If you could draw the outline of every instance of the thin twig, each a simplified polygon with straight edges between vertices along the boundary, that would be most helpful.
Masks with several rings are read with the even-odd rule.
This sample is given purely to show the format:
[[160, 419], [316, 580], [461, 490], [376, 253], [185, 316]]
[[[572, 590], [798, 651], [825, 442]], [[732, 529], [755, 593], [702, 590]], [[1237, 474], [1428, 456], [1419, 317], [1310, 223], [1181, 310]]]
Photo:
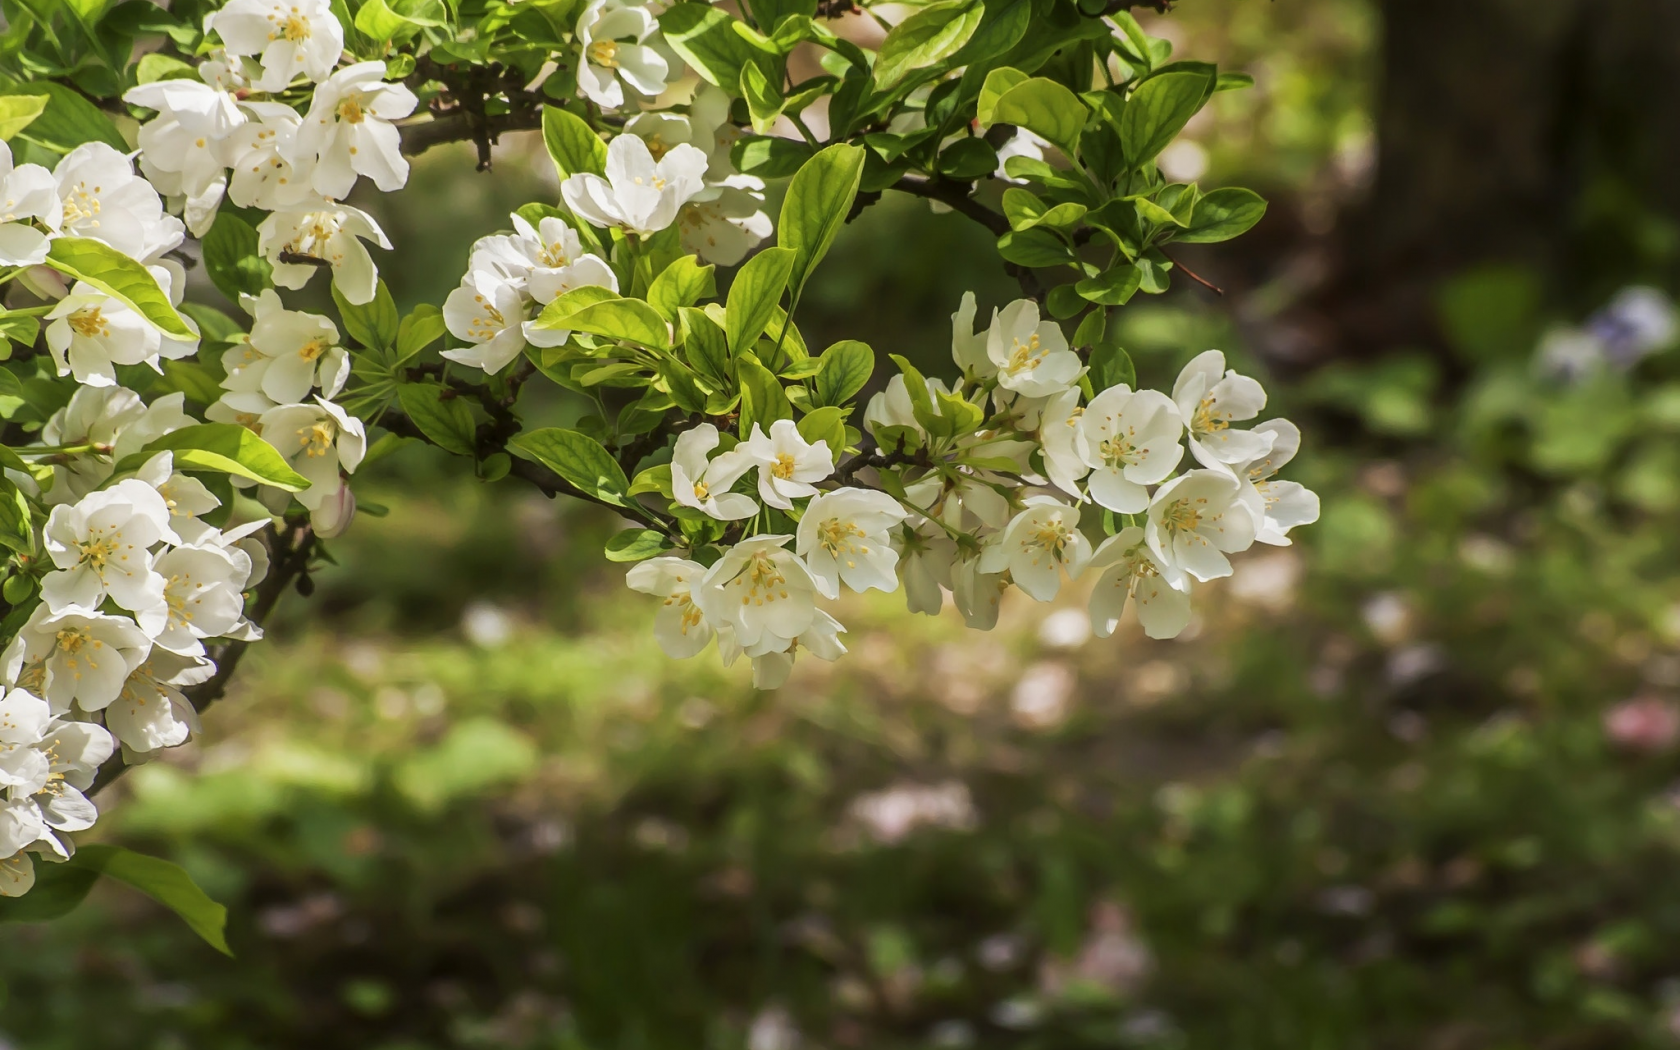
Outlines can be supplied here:
[[1194, 281], [1216, 294], [1223, 297], [1225, 292], [1220, 288], [1198, 274], [1162, 250], [1161, 254], [1167, 258], [1173, 265]]

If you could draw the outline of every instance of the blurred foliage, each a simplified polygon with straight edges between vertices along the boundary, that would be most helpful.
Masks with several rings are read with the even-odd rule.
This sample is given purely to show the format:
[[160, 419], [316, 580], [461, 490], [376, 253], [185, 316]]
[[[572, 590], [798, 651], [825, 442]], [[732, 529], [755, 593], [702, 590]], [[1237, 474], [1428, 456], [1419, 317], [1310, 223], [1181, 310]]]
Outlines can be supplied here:
[[[613, 520], [552, 505], [510, 483], [446, 485], [441, 457], [405, 448], [369, 472], [363, 500], [390, 512], [358, 520], [309, 602], [293, 601], [182, 762], [136, 769], [109, 802], [102, 835], [176, 859], [233, 911], [230, 965], [145, 899], [109, 887], [57, 925], [0, 929], [0, 1044], [25, 1049], [575, 1050], [930, 1046], [1252, 1048], [1668, 1047], [1680, 1036], [1680, 603], [1673, 515], [1680, 506], [1680, 353], [1562, 375], [1536, 366], [1533, 352], [1560, 317], [1521, 268], [1462, 274], [1436, 297], [1451, 357], [1410, 352], [1323, 369], [1277, 398], [1310, 436], [1297, 473], [1324, 496], [1324, 518], [1292, 548], [1252, 554], [1181, 641], [1089, 640], [1077, 594], [1056, 608], [1009, 606], [993, 635], [966, 633], [954, 616], [909, 618], [894, 595], [845, 608], [853, 659], [803, 666], [779, 694], [754, 694], [742, 670], [665, 660], [648, 634], [653, 609], [594, 558]], [[1313, 197], [1369, 143], [1364, 113], [1372, 18], [1362, 3], [1185, 4], [1170, 22], [1222, 65], [1260, 64], [1253, 111], [1220, 111], [1200, 135], [1219, 171]], [[847, 231], [812, 297], [822, 324], [927, 362], [945, 358], [958, 289], [1010, 290], [962, 219], [888, 200]], [[382, 222], [427, 224], [435, 250], [383, 262], [401, 298], [415, 300], [458, 271], [467, 240], [535, 189], [510, 136], [494, 178], [469, 182], [471, 158], [439, 150]], [[1226, 317], [1189, 294], [1124, 311], [1124, 338], [1146, 378], [1165, 379], [1195, 350], [1242, 342]]]

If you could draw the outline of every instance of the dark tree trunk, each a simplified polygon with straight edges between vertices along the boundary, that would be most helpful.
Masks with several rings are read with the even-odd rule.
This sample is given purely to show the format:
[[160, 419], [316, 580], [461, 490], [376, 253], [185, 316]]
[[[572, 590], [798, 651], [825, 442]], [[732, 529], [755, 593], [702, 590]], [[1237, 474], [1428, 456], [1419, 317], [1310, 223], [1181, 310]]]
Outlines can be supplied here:
[[1437, 287], [1452, 274], [1486, 263], [1518, 263], [1538, 269], [1552, 302], [1572, 313], [1590, 307], [1627, 280], [1672, 275], [1680, 240], [1680, 0], [1379, 0], [1384, 26], [1376, 110], [1378, 153], [1371, 191], [1342, 217], [1322, 271], [1324, 282], [1296, 318], [1277, 327], [1271, 342], [1276, 356], [1303, 364], [1409, 346], [1441, 346], [1432, 305]]

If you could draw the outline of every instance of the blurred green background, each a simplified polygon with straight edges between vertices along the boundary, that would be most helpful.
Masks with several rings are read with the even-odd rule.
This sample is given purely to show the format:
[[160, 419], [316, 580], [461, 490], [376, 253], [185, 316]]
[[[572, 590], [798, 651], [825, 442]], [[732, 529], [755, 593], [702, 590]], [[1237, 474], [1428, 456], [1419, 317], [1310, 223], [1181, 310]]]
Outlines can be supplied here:
[[[1199, 589], [1199, 617], [1180, 640], [1090, 639], [1081, 595], [1009, 605], [992, 635], [904, 612], [900, 594], [846, 603], [848, 659], [803, 663], [783, 691], [755, 694], [742, 667], [665, 660], [651, 641], [652, 606], [599, 557], [611, 516], [546, 501], [512, 480], [484, 487], [441, 454], [411, 446], [358, 477], [358, 493], [390, 513], [360, 516], [311, 600], [290, 598], [198, 742], [130, 775], [107, 797], [99, 835], [178, 860], [232, 910], [230, 963], [145, 899], [109, 886], [55, 925], [0, 927], [0, 1046], [12, 1050], [661, 1050], [665, 1048], [1144, 1047], [1246, 1050], [1668, 1047], [1680, 1039], [1680, 355], [1658, 332], [1630, 350], [1628, 286], [1676, 290], [1680, 7], [1661, 1], [1192, 0], [1147, 24], [1187, 54], [1255, 74], [1254, 91], [1223, 94], [1166, 158], [1176, 177], [1255, 185], [1274, 205], [1250, 237], [1185, 256], [1228, 295], [1192, 289], [1127, 307], [1124, 328], [1144, 381], [1165, 384], [1194, 352], [1224, 348], [1308, 435], [1292, 474], [1323, 494], [1323, 518], [1288, 548], [1249, 552], [1233, 580]], [[939, 371], [962, 289], [998, 305], [1013, 291], [977, 227], [890, 197], [847, 230], [806, 301], [812, 342], [855, 336]], [[404, 193], [372, 201], [394, 242], [422, 247], [380, 261], [400, 299], [438, 301], [460, 274], [468, 244], [521, 203], [556, 195], [539, 143], [508, 136], [484, 177], [465, 146], [426, 155]]]

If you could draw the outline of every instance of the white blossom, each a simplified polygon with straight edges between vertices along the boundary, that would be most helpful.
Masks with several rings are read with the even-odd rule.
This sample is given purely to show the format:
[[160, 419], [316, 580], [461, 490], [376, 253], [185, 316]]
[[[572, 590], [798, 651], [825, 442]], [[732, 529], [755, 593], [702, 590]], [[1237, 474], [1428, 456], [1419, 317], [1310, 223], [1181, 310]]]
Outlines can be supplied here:
[[953, 601], [968, 627], [975, 630], [989, 631], [995, 627], [1000, 610], [1001, 598], [1008, 584], [1003, 571], [995, 571], [987, 568], [988, 554], [1001, 543], [1001, 537], [976, 556], [958, 558], [952, 565], [951, 572]]
[[577, 74], [579, 92], [587, 99], [609, 110], [622, 108], [626, 103], [625, 86], [644, 96], [656, 96], [663, 92], [671, 75], [670, 65], [662, 54], [646, 43], [658, 33], [658, 23], [654, 13], [645, 6], [620, 0], [591, 0], [578, 20], [576, 34], [582, 59]]
[[1070, 350], [1061, 328], [1054, 320], [1041, 320], [1037, 303], [1024, 298], [1010, 304], [995, 315], [987, 336], [987, 357], [996, 370], [999, 386], [1026, 397], [1045, 397], [1060, 393], [1076, 383], [1083, 370], [1078, 355]]
[[285, 309], [278, 294], [267, 288], [255, 301], [253, 323], [242, 354], [236, 360], [232, 351], [224, 355], [223, 364], [228, 373], [222, 385], [231, 393], [226, 399], [235, 406], [261, 412], [274, 405], [302, 402], [318, 384], [327, 398], [334, 396], [348, 377], [349, 360], [347, 351], [338, 345], [339, 333], [333, 322], [323, 315]]
[[281, 92], [300, 75], [315, 83], [328, 79], [344, 50], [344, 30], [331, 11], [328, 0], [231, 0], [207, 20], [207, 29], [218, 33], [230, 55], [257, 57], [264, 73], [253, 85], [264, 92]]
[[117, 386], [115, 365], [157, 364], [162, 346], [161, 332], [126, 304], [83, 282], [77, 282], [68, 296], [58, 302], [46, 316], [45, 340], [60, 376], [73, 375], [78, 383], [95, 386]]
[[773, 233], [773, 223], [763, 208], [763, 181], [751, 176], [733, 175], [723, 182], [708, 186], [682, 208], [678, 221], [683, 250], [695, 253], [706, 262], [721, 266], [733, 266], [740, 262], [746, 254]]
[[627, 582], [630, 589], [663, 599], [655, 620], [655, 638], [664, 652], [675, 660], [692, 657], [704, 649], [716, 633], [695, 601], [693, 593], [701, 584], [707, 572], [706, 566], [680, 557], [662, 556], [638, 563], [628, 571]]
[[3, 656], [5, 680], [46, 698], [56, 715], [68, 713], [73, 702], [86, 712], [97, 712], [115, 700], [129, 674], [147, 657], [152, 643], [145, 632], [130, 619], [72, 605], [56, 612], [44, 604], [38, 607], [6, 649]]
[[139, 261], [150, 262], [181, 244], [186, 236], [182, 222], [164, 213], [163, 202], [150, 182], [136, 174], [128, 157], [104, 142], [88, 142], [68, 152], [53, 170], [61, 205], [60, 232], [68, 236], [94, 238]]
[[303, 157], [312, 158], [311, 186], [321, 195], [337, 200], [349, 194], [358, 175], [369, 177], [381, 191], [390, 192], [401, 188], [407, 181], [410, 166], [401, 151], [401, 136], [393, 121], [409, 116], [417, 105], [417, 97], [403, 84], [383, 80], [387, 66], [381, 61], [367, 61], [340, 69], [315, 88], [311, 105], [296, 136], [294, 149]]
[[231, 171], [226, 194], [236, 205], [272, 211], [300, 204], [311, 196], [308, 165], [298, 168], [298, 162], [306, 159], [299, 156], [295, 147], [296, 137], [302, 125], [302, 117], [291, 107], [279, 102], [245, 101], [244, 106], [256, 119], [247, 121], [232, 133], [226, 146], [226, 157]]
[[155, 572], [165, 582], [162, 592], [167, 618], [165, 626], [153, 634], [154, 645], [184, 657], [204, 655], [203, 639], [226, 636], [243, 622], [243, 591], [251, 569], [249, 557], [241, 550], [209, 544], [177, 546], [159, 556], [154, 565]]
[[646, 236], [667, 228], [676, 218], [680, 208], [704, 189], [704, 174], [709, 164], [703, 151], [686, 143], [673, 147], [656, 163], [643, 140], [630, 133], [616, 136], [608, 146], [605, 178], [588, 172], [572, 175], [561, 185], [562, 199], [574, 213], [597, 227], [620, 227], [631, 233]]
[[515, 283], [485, 269], [467, 272], [460, 285], [444, 300], [443, 313], [448, 331], [472, 345], [442, 351], [445, 358], [483, 369], [488, 374], [495, 374], [517, 358], [527, 342], [524, 325], [528, 312], [528, 301]]
[[900, 553], [897, 569], [905, 590], [908, 611], [937, 616], [943, 608], [944, 591], [953, 589], [952, 567], [956, 557], [956, 545], [937, 523], [922, 518], [916, 527], [907, 526], [898, 532], [895, 541]]
[[715, 519], [729, 521], [750, 517], [757, 513], [758, 506], [750, 496], [729, 491], [730, 487], [755, 464], [740, 447], [707, 460], [710, 453], [720, 444], [721, 436], [714, 424], [704, 423], [680, 433], [675, 443], [671, 465], [673, 497], [678, 504], [696, 509]]
[[1153, 390], [1134, 391], [1122, 384], [1100, 392], [1086, 408], [1079, 421], [1081, 451], [1092, 470], [1085, 482], [1092, 499], [1107, 509], [1121, 513], [1139, 513], [1149, 505], [1148, 485], [1158, 484], [1174, 470], [1184, 454], [1180, 439], [1184, 428], [1174, 401]]
[[709, 569], [694, 597], [707, 619], [718, 626], [729, 625], [743, 651], [750, 656], [785, 651], [816, 622], [817, 582], [803, 562], [785, 547], [791, 535], [759, 535], [737, 543]]
[[1036, 601], [1053, 600], [1060, 588], [1063, 568], [1071, 578], [1078, 576], [1091, 556], [1090, 544], [1078, 527], [1080, 510], [1047, 497], [1031, 497], [1027, 507], [1014, 517], [998, 542], [988, 547], [981, 556], [979, 569], [987, 573], [998, 573], [1007, 570], [1012, 581]]
[[147, 482], [130, 478], [89, 494], [76, 503], [54, 507], [43, 530], [44, 547], [58, 571], [50, 573], [42, 580], [42, 597], [49, 609], [58, 612], [70, 607], [97, 608], [107, 596], [119, 606], [138, 615], [142, 628], [164, 601], [164, 579], [154, 571], [150, 549], [160, 541], [180, 542], [170, 526], [170, 513], [162, 496]]
[[1244, 551], [1254, 542], [1256, 529], [1251, 510], [1241, 502], [1241, 488], [1235, 476], [1216, 469], [1193, 470], [1164, 484], [1157, 490], [1148, 511], [1145, 535], [1149, 547], [1162, 564], [1202, 581], [1231, 575], [1232, 569], [1226, 554]]
[[974, 381], [988, 378], [996, 374], [997, 370], [988, 353], [989, 330], [976, 331], [973, 324], [978, 310], [973, 292], [965, 292], [960, 302], [958, 311], [952, 315], [952, 357], [967, 380]]
[[1219, 350], [1209, 350], [1199, 355], [1186, 365], [1175, 382], [1172, 397], [1189, 431], [1189, 447], [1194, 457], [1205, 467], [1229, 471], [1231, 464], [1253, 461], [1261, 457], [1270, 447], [1271, 435], [1257, 430], [1232, 430], [1231, 423], [1254, 418], [1265, 407], [1266, 395], [1260, 384], [1253, 379], [1225, 369], [1225, 357]]
[[1258, 542], [1281, 546], [1291, 544], [1287, 534], [1294, 526], [1317, 522], [1320, 511], [1319, 496], [1296, 482], [1277, 480], [1273, 476], [1294, 458], [1299, 449], [1301, 437], [1298, 427], [1287, 419], [1265, 421], [1254, 428], [1254, 432], [1271, 434], [1274, 439], [1269, 451], [1256, 461], [1232, 465], [1242, 487], [1242, 500], [1255, 517]]
[[385, 250], [391, 247], [383, 232], [369, 215], [355, 208], [330, 202], [313, 202], [292, 206], [269, 215], [258, 227], [259, 250], [272, 265], [275, 285], [294, 290], [305, 286], [318, 267], [286, 259], [290, 257], [305, 257], [326, 263], [331, 268], [333, 283], [351, 305], [364, 305], [373, 300], [377, 287], [377, 270], [363, 240], [370, 240]]
[[102, 711], [106, 727], [120, 742], [125, 752], [143, 756], [156, 750], [179, 746], [200, 730], [198, 714], [182, 691], [183, 687], [200, 684], [216, 674], [216, 665], [207, 659], [179, 655], [160, 649], [155, 649], [126, 679], [118, 698]]
[[0, 697], [0, 896], [20, 896], [34, 884], [33, 862], [23, 851], [44, 852], [68, 859], [74, 846], [60, 836], [90, 828], [97, 820], [97, 808], [82, 794], [90, 787], [100, 765], [114, 753], [113, 741], [106, 729], [92, 723], [54, 719], [48, 703], [22, 689], [12, 689]]
[[[804, 650], [826, 661], [833, 662], [848, 651], [838, 636], [846, 630], [841, 623], [825, 611], [816, 609], [810, 626], [784, 648], [766, 651], [751, 656], [754, 689], [768, 690], [780, 688], [790, 676], [798, 651]], [[733, 631], [720, 632], [720, 656], [725, 666], [731, 666], [744, 651], [734, 638]]]
[[170, 79], [140, 85], [125, 93], [123, 101], [157, 111], [158, 115], [141, 126], [138, 137], [141, 170], [159, 191], [169, 198], [184, 198], [190, 232], [200, 237], [209, 227], [227, 184], [226, 172], [231, 136], [247, 120], [232, 94], [201, 81]]
[[0, 266], [28, 266], [43, 263], [49, 247], [47, 234], [31, 224], [35, 220], [54, 230], [61, 224], [63, 208], [52, 173], [37, 163], [14, 166], [10, 146], [0, 141]]
[[797, 531], [796, 551], [804, 558], [824, 597], [838, 598], [841, 581], [859, 593], [873, 588], [889, 592], [897, 588], [898, 553], [892, 546], [889, 532], [906, 519], [906, 512], [899, 502], [883, 492], [856, 488], [843, 488], [814, 496], [801, 517]]
[[264, 413], [260, 420], [261, 436], [282, 454], [293, 468], [310, 482], [310, 487], [293, 495], [299, 504], [312, 511], [336, 496], [342, 485], [340, 470], [353, 473], [366, 451], [366, 431], [361, 420], [346, 413], [337, 405], [317, 395], [313, 403], [281, 405]]
[[1143, 529], [1134, 525], [1103, 541], [1092, 556], [1091, 565], [1103, 569], [1093, 590], [1089, 606], [1092, 629], [1099, 638], [1113, 635], [1128, 602], [1135, 602], [1139, 621], [1148, 637], [1158, 639], [1175, 637], [1188, 625], [1191, 615], [1188, 578], [1161, 560], [1145, 542]]
[[759, 468], [758, 491], [765, 505], [783, 509], [792, 509], [792, 499], [815, 495], [817, 490], [812, 482], [820, 481], [831, 475], [834, 469], [833, 454], [824, 438], [813, 444], [806, 442], [792, 419], [774, 421], [767, 435], [757, 423], [739, 449]]

